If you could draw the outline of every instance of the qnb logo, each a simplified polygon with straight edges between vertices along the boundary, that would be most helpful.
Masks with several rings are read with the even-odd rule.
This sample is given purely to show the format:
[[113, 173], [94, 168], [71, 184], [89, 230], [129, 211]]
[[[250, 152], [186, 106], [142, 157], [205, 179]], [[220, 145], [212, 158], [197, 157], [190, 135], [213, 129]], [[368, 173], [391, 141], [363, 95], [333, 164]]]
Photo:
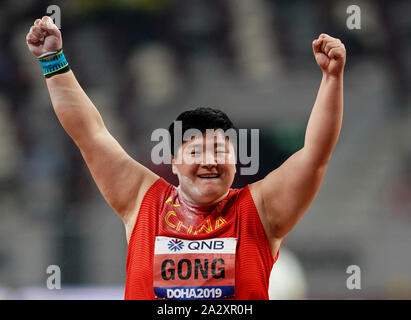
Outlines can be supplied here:
[[224, 241], [216, 240], [212, 240], [208, 241], [204, 240], [205, 241], [193, 241], [188, 244], [188, 249], [193, 250], [203, 250], [207, 249], [214, 250], [223, 250], [224, 248]]
[[175, 251], [179, 251], [183, 249], [184, 245], [183, 241], [178, 239], [173, 239], [168, 242], [168, 248], [172, 251], [177, 252]]

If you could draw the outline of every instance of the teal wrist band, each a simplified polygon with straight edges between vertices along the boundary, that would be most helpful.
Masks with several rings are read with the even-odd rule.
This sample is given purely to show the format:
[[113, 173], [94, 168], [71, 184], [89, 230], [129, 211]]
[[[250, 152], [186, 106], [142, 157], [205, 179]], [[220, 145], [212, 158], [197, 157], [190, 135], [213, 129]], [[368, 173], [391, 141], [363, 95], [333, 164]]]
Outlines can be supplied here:
[[38, 59], [43, 70], [43, 75], [47, 78], [49, 78], [54, 75], [66, 72], [70, 70], [68, 63], [63, 53], [63, 52], [62, 48], [56, 52], [51, 53], [45, 56], [42, 56], [38, 58]]

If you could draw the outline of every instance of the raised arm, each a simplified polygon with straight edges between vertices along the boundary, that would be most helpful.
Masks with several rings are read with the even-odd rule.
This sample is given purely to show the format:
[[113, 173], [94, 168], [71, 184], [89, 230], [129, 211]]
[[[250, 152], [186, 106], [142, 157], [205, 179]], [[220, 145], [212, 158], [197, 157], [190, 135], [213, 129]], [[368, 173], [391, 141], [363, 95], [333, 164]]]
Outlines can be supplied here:
[[268, 236], [272, 241], [282, 239], [298, 222], [309, 207], [317, 194], [333, 150], [337, 142], [341, 128], [343, 112], [343, 73], [346, 57], [345, 48], [340, 40], [321, 33], [318, 39], [313, 41], [313, 50], [316, 61], [322, 72], [322, 79], [316, 100], [310, 116], [306, 130], [304, 147], [289, 158], [278, 168], [269, 174], [263, 179], [250, 186], [250, 189], [260, 215], [261, 220]]
[[[78, 83], [72, 70], [46, 77], [46, 82], [54, 110], [62, 126], [78, 147], [97, 185], [103, 196], [109, 204], [119, 215], [127, 226], [135, 220], [137, 208], [145, 192], [158, 177], [149, 170], [131, 158], [107, 130], [99, 112]], [[36, 20], [26, 38], [27, 44], [30, 50], [37, 58], [57, 51], [62, 48], [62, 40], [61, 33], [50, 17], [46, 16]]]

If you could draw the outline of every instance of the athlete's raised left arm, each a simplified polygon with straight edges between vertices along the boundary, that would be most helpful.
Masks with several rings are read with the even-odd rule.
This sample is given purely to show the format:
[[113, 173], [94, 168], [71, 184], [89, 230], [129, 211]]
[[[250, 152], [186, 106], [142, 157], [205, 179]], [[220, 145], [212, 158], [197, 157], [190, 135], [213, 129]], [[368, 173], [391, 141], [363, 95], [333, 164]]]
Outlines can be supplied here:
[[304, 147], [295, 153], [278, 168], [269, 174], [263, 179], [251, 185], [250, 189], [269, 240], [281, 239], [294, 227], [309, 207], [317, 194], [333, 150], [337, 142], [341, 127], [343, 112], [343, 74], [346, 58], [345, 48], [341, 41], [326, 34], [321, 34], [318, 39], [314, 40], [312, 45], [315, 58], [318, 65], [322, 71], [322, 79], [316, 100], [310, 116], [306, 130]]

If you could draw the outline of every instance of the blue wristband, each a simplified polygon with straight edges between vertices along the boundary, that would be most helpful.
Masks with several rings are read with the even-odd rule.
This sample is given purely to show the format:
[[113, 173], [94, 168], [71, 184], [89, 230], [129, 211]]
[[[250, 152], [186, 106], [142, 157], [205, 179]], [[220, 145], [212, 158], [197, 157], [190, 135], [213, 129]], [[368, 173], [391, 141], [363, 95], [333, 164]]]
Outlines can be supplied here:
[[68, 65], [68, 63], [63, 53], [62, 47], [61, 49], [56, 52], [50, 54], [39, 58], [38, 59], [43, 70], [43, 75], [47, 78], [48, 78], [56, 74], [58, 74], [69, 71], [70, 69]]

